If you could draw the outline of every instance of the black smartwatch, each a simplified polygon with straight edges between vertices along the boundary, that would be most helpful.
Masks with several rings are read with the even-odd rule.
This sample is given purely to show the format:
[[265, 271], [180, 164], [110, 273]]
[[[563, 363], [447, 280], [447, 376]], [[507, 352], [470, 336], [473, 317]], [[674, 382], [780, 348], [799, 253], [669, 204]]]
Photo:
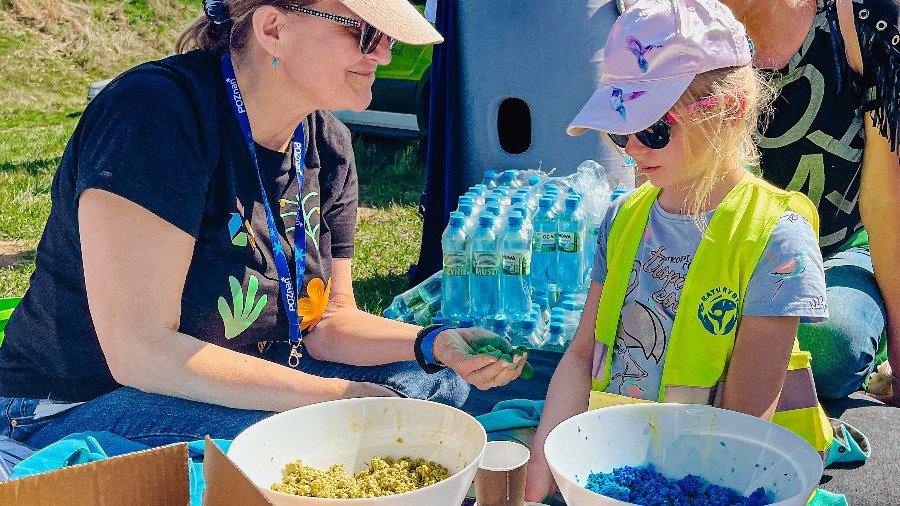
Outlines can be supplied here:
[[[416, 361], [422, 370], [429, 374], [434, 374], [442, 370], [446, 367], [437, 363], [432, 354], [434, 339], [438, 333], [450, 327], [437, 324], [423, 327], [418, 333], [414, 345], [414, 352]], [[423, 351], [423, 345], [429, 348]]]

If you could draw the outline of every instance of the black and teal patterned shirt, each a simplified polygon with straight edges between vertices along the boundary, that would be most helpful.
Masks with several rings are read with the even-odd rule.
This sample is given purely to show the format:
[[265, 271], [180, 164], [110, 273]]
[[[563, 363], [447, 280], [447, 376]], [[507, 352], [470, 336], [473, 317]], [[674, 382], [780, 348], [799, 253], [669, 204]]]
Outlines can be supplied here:
[[760, 139], [762, 176], [782, 188], [804, 191], [817, 206], [820, 216], [820, 245], [826, 255], [834, 251], [862, 226], [858, 204], [860, 189], [862, 156], [865, 143], [864, 114], [871, 111], [881, 132], [897, 151], [900, 95], [900, 21], [900, 0], [853, 0], [854, 16], [864, 63], [864, 75], [859, 75], [849, 67], [839, 27], [835, 0], [819, 0], [818, 12], [806, 40], [787, 66], [770, 74], [780, 94], [774, 104], [775, 113]]

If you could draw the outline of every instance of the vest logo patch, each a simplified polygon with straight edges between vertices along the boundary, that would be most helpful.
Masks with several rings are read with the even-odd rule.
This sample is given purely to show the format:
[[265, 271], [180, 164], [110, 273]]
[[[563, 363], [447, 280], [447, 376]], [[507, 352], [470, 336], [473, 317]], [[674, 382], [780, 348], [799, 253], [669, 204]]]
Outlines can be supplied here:
[[738, 305], [739, 295], [728, 287], [721, 286], [708, 291], [700, 300], [698, 307], [698, 317], [704, 328], [713, 335], [726, 335], [733, 331], [738, 319]]

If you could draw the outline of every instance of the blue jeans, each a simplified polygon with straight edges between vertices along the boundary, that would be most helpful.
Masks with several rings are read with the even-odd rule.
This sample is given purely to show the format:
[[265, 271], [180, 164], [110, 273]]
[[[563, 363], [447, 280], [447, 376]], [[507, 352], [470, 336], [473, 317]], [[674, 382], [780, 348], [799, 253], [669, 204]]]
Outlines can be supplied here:
[[[7, 426], [0, 418], [0, 432], [38, 450], [70, 434], [88, 431], [106, 431], [151, 447], [178, 442], [201, 439], [206, 435], [216, 438], [232, 439], [245, 428], [272, 414], [268, 412], [237, 409], [144, 392], [128, 387], [122, 388], [52, 416], [35, 418], [34, 413], [39, 403], [56, 401], [0, 397], [0, 411], [6, 414]], [[529, 358], [536, 372], [531, 380], [516, 380], [504, 387], [483, 391], [472, 388], [454, 372], [448, 369], [432, 375], [425, 374], [414, 362], [399, 362], [373, 367], [366, 367], [319, 361], [305, 354], [300, 367], [304, 372], [323, 377], [336, 377], [385, 385], [409, 397], [426, 399], [458, 407], [476, 416], [488, 412], [501, 400], [518, 398], [543, 399], [560, 354], [546, 352], [534, 352]]]
[[827, 257], [824, 262], [826, 281], [826, 297], [830, 316], [825, 322], [800, 325], [798, 336], [800, 347], [812, 354], [812, 368], [819, 397], [827, 399], [844, 398], [861, 387], [862, 383], [873, 369], [880, 338], [885, 328], [886, 316], [883, 300], [875, 280], [870, 253], [866, 248], [854, 247]]
[[[0, 411], [6, 415], [6, 420], [0, 419], [0, 432], [37, 449], [42, 448], [70, 434], [88, 431], [106, 431], [152, 447], [178, 442], [201, 439], [207, 434], [214, 438], [232, 439], [245, 428], [272, 414], [268, 412], [237, 409], [144, 392], [128, 387], [124, 387], [52, 416], [35, 418], [35, 410], [41, 402], [59, 402], [34, 399], [0, 397]], [[433, 375], [426, 374], [413, 362], [401, 362], [373, 367], [363, 367], [318, 361], [307, 355], [303, 357], [301, 370], [314, 375], [383, 384], [409, 397], [427, 399], [459, 407], [467, 400], [470, 386], [450, 369]]]

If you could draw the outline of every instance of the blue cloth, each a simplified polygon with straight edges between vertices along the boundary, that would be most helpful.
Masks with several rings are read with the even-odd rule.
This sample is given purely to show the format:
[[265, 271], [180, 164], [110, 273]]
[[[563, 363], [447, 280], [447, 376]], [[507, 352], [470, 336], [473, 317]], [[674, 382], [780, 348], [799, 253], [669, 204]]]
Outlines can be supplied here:
[[538, 427], [544, 404], [544, 400], [514, 399], [498, 402], [491, 412], [475, 417], [483, 426], [487, 432], [498, 431], [527, 427]]
[[[40, 450], [30, 457], [22, 461], [14, 469], [10, 479], [20, 478], [69, 466], [101, 460], [119, 455], [147, 449], [147, 446], [128, 440], [107, 432], [73, 434]], [[202, 494], [205, 487], [205, 481], [203, 473], [203, 461], [205, 453], [205, 439], [187, 442], [190, 463], [189, 473], [191, 505], [200, 506], [202, 502]], [[214, 441], [226, 454], [230, 446], [232, 440], [215, 439]]]
[[425, 190], [423, 197], [424, 217], [419, 260], [411, 272], [410, 281], [414, 286], [442, 268], [441, 235], [449, 220], [449, 215], [456, 203], [457, 196], [461, 194], [462, 181], [460, 172], [453, 167], [453, 149], [460, 149], [451, 141], [454, 107], [461, 102], [455, 85], [458, 66], [455, 18], [456, 0], [440, 0], [436, 7], [436, 28], [445, 37], [445, 42], [434, 46], [431, 69], [428, 138], [426, 165]]
[[62, 440], [52, 444], [30, 456], [15, 466], [10, 476], [11, 480], [69, 466], [87, 463], [107, 458], [107, 454], [95, 438], [81, 434], [74, 434]]
[[824, 263], [826, 282], [826, 298], [829, 309], [829, 319], [825, 322], [799, 325], [798, 338], [801, 349], [808, 351], [812, 354], [812, 369], [819, 397], [827, 399], [843, 399], [860, 388], [863, 382], [873, 370], [880, 339], [885, 328], [886, 314], [884, 303], [874, 276], [871, 258], [868, 248], [854, 247], [826, 257]]

